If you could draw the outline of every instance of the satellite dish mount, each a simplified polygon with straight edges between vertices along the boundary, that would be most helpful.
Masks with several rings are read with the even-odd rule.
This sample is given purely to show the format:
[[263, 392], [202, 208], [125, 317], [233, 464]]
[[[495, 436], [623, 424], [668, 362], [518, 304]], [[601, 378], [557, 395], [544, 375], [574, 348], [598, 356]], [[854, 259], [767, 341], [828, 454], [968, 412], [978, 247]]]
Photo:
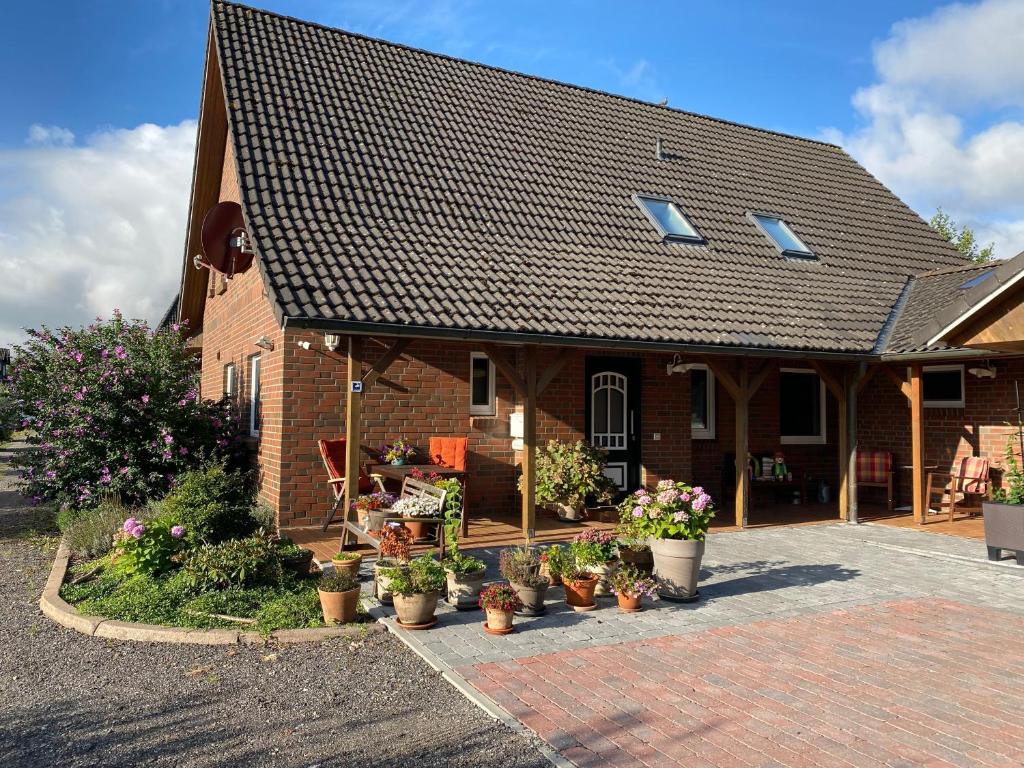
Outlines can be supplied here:
[[240, 205], [234, 202], [220, 202], [211, 208], [205, 216], [202, 227], [202, 235], [203, 255], [196, 255], [193, 260], [196, 268], [206, 267], [230, 279], [236, 274], [246, 271], [252, 264], [254, 256], [251, 240], [245, 228]]

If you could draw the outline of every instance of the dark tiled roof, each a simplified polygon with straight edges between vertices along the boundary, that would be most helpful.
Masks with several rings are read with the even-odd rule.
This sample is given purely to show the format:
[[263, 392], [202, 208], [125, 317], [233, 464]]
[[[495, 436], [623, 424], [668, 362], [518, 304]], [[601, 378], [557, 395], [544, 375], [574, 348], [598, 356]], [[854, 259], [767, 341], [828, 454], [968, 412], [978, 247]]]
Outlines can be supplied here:
[[[963, 262], [959, 254], [840, 148], [419, 51], [227, 3], [214, 2], [214, 23], [246, 215], [271, 292], [283, 316], [316, 322], [376, 323], [471, 332], [489, 331], [640, 341], [871, 352], [909, 275]], [[708, 244], [665, 244], [631, 198], [637, 192], [676, 199]], [[821, 259], [814, 264], [784, 259], [745, 215], [751, 210], [780, 214]], [[654, 157], [658, 136], [669, 159]]]
[[157, 325], [158, 329], [168, 328], [173, 324], [179, 322], [180, 291], [174, 297], [171, 303], [163, 314]]

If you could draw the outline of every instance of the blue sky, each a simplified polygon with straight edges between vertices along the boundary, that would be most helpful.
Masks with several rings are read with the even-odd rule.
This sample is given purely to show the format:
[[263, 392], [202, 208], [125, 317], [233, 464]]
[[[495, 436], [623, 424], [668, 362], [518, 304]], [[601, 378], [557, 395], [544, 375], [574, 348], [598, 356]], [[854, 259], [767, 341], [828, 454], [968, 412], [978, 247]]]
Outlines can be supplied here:
[[[838, 143], [926, 218], [940, 205], [1006, 258], [1024, 250], [1024, 16], [1024, 0], [978, 0], [958, 4], [915, 0], [838, 3], [802, 0], [613, 2], [601, 1], [497, 2], [493, 0], [257, 0], [270, 10], [485, 63], [619, 93], [731, 120]], [[81, 323], [118, 307], [131, 316], [158, 319], [179, 283], [209, 6], [204, 0], [54, 0], [6, 4], [0, 35], [0, 265], [0, 295], [0, 347], [23, 337], [22, 327]]]

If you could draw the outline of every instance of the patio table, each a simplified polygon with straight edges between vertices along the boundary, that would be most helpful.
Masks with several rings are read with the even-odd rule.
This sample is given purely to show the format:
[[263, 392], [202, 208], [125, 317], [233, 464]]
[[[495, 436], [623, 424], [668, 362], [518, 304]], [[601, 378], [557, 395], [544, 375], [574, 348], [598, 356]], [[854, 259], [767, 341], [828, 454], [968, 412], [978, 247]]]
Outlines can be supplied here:
[[402, 465], [382, 464], [375, 464], [369, 469], [372, 473], [381, 475], [385, 478], [401, 482], [416, 469], [426, 475], [435, 473], [444, 477], [453, 477], [460, 478], [466, 474], [464, 471], [433, 464], [419, 464], [415, 465], [407, 464]]

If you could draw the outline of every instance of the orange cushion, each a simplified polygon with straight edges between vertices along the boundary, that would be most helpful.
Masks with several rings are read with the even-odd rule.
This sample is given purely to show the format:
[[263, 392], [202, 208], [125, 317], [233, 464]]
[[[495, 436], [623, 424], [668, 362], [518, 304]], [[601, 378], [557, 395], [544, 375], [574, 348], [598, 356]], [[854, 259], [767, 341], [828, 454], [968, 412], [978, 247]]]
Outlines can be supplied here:
[[[331, 479], [344, 478], [345, 474], [347, 443], [346, 437], [330, 440], [319, 440], [318, 445], [326, 468]], [[358, 493], [367, 493], [373, 490], [373, 483], [360, 464], [358, 486]]]
[[429, 442], [429, 454], [431, 462], [437, 465], [462, 471], [466, 471], [468, 444], [468, 437], [430, 437]]

